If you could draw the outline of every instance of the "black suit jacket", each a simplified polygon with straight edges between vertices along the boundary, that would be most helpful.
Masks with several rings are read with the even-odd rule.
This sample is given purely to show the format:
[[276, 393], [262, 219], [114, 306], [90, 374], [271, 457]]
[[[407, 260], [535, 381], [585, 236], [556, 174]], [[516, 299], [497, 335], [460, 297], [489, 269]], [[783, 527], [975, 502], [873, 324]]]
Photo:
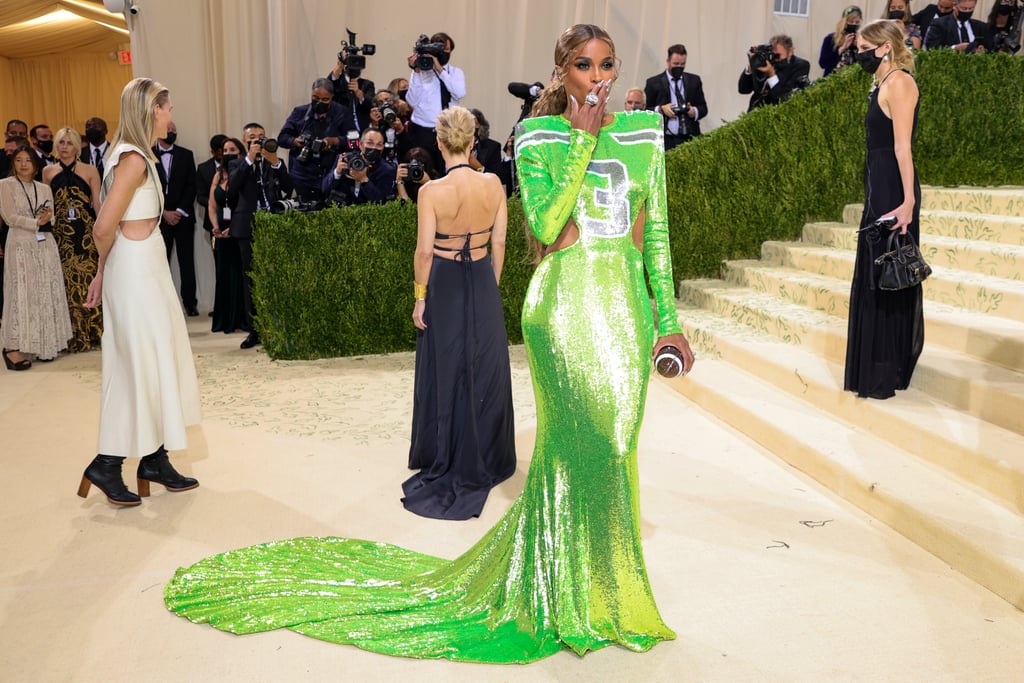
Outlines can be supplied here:
[[[695, 74], [684, 72], [682, 76], [683, 95], [686, 101], [698, 110], [698, 116], [697, 120], [690, 119], [691, 129], [695, 131], [695, 135], [700, 135], [700, 127], [699, 120], [704, 118], [708, 112], [707, 105], [700, 77]], [[671, 86], [668, 73], [663, 72], [647, 79], [644, 89], [647, 109], [656, 110], [662, 105], [672, 102]], [[663, 116], [666, 135], [668, 132], [668, 118]]]
[[775, 64], [776, 74], [779, 78], [775, 86], [765, 89], [766, 80], [760, 72], [748, 73], [744, 70], [739, 79], [738, 91], [741, 95], [751, 93], [748, 112], [766, 104], [777, 104], [787, 99], [803, 80], [805, 83], [809, 75], [810, 65], [808, 61], [794, 55], [788, 64]]
[[478, 141], [475, 145], [473, 149], [477, 159], [484, 168], [485, 172], [497, 174], [501, 177], [502, 173], [501, 163], [503, 155], [501, 145], [495, 140], [487, 139]]
[[348, 88], [348, 84], [343, 75], [336, 80], [333, 76], [333, 71], [327, 75], [334, 88], [334, 100], [346, 108], [358, 120], [359, 130], [365, 130], [370, 124], [369, 114], [374, 105], [375, 85], [373, 81], [362, 78], [357, 78], [357, 85], [364, 95], [362, 102], [353, 103], [353, 96]]
[[[963, 42], [960, 38], [960, 24], [952, 13], [935, 19], [928, 28], [924, 41], [924, 47], [929, 50], [944, 47], [952, 47]], [[985, 46], [986, 51], [992, 51], [992, 39], [989, 27], [986, 23], [972, 18], [969, 23], [974, 35], [975, 39]]]
[[175, 145], [171, 148], [172, 154], [170, 178], [166, 177], [159, 146], [155, 145], [153, 150], [157, 157], [156, 167], [164, 192], [164, 211], [173, 211], [180, 209], [189, 215], [182, 217], [177, 226], [172, 226], [161, 220], [161, 228], [171, 230], [182, 225], [195, 225], [196, 177], [196, 168], [192, 151], [186, 148]]
[[291, 195], [294, 187], [286, 165], [282, 159], [279, 168], [273, 168], [265, 160], [254, 164], [249, 164], [246, 158], [241, 158], [229, 173], [228, 190], [238, 192], [238, 202], [232, 214], [230, 233], [233, 238], [251, 239], [253, 217], [258, 208], [264, 190], [267, 201], [272, 202]]
[[199, 164], [196, 171], [196, 194], [197, 200], [204, 215], [203, 227], [208, 232], [212, 232], [212, 225], [209, 218], [208, 211], [208, 206], [210, 191], [217, 168], [215, 159], [211, 158]]

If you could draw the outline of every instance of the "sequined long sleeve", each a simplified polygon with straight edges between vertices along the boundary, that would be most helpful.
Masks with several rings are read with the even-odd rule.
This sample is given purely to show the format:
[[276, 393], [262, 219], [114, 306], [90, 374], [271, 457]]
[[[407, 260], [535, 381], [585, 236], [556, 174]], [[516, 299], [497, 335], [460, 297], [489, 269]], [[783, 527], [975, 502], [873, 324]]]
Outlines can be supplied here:
[[652, 156], [651, 190], [646, 203], [644, 238], [644, 259], [658, 314], [658, 335], [663, 336], [681, 332], [676, 309], [668, 226], [664, 150], [660, 147]]
[[[588, 132], [578, 129], [570, 129], [568, 136], [560, 132], [540, 130], [527, 132], [524, 126], [517, 128], [516, 149], [516, 163], [522, 201], [526, 217], [531, 230], [541, 243], [548, 245], [556, 240], [572, 213], [578, 198], [597, 138]], [[549, 169], [544, 154], [545, 144], [559, 136], [568, 138], [568, 154], [559, 169]]]

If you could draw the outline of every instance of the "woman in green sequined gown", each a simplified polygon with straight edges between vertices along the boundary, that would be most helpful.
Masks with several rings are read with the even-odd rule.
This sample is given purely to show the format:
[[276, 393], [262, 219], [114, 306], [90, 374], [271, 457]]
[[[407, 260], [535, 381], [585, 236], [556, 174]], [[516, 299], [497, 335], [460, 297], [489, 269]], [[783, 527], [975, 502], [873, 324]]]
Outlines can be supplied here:
[[[179, 570], [164, 592], [168, 608], [183, 616], [237, 634], [285, 627], [310, 636], [394, 655], [494, 663], [530, 662], [567, 648], [579, 654], [615, 643], [639, 652], [675, 635], [662, 620], [650, 591], [640, 544], [636, 446], [651, 367], [651, 350], [670, 343], [683, 350], [687, 371], [694, 359], [675, 317], [667, 233], [661, 118], [652, 113], [605, 115], [606, 81], [615, 78], [614, 46], [599, 27], [577, 25], [564, 32], [556, 48], [556, 64], [564, 85], [550, 88], [537, 107], [566, 114], [525, 120], [517, 135], [519, 179], [530, 228], [540, 242], [550, 245], [532, 280], [523, 313], [523, 329], [537, 401], [537, 442], [523, 493], [504, 516], [480, 541], [453, 562], [387, 544], [340, 538], [301, 538], [230, 551]], [[643, 274], [646, 263], [658, 311], [659, 342], [654, 344], [655, 327]], [[597, 105], [577, 105], [591, 91]]]

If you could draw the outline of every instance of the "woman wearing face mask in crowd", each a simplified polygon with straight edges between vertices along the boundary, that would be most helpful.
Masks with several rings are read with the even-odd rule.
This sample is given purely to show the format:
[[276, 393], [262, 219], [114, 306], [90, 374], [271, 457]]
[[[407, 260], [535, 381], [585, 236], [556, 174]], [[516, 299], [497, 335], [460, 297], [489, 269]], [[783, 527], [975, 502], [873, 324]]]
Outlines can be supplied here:
[[209, 195], [208, 213], [212, 227], [212, 234], [215, 240], [214, 249], [216, 275], [214, 311], [211, 330], [227, 333], [244, 332], [248, 325], [244, 297], [244, 275], [238, 242], [230, 234], [231, 216], [238, 200], [238, 189], [229, 189], [229, 174], [245, 155], [245, 145], [237, 138], [230, 138], [224, 142], [221, 164], [214, 176]]
[[922, 46], [923, 36], [921, 29], [916, 24], [912, 23], [912, 13], [910, 0], [892, 0], [888, 5], [887, 9], [882, 14], [881, 18], [895, 21], [902, 29], [904, 33], [904, 40], [906, 47], [914, 49], [921, 49]]
[[862, 21], [862, 13], [860, 7], [851, 5], [844, 9], [833, 33], [826, 36], [822, 43], [819, 59], [819, 65], [824, 71], [823, 75], [827, 76], [837, 68], [853, 63], [856, 50], [856, 33]]
[[858, 34], [858, 63], [873, 76], [875, 85], [870, 94], [866, 120], [865, 201], [851, 289], [844, 389], [865, 397], [885, 399], [908, 387], [924, 342], [924, 328], [921, 285], [893, 292], [877, 289], [875, 259], [885, 251], [889, 235], [887, 230], [871, 227], [878, 219], [891, 217], [896, 220], [890, 228], [919, 240], [920, 188], [913, 161], [912, 148], [918, 113], [919, 92], [911, 71], [915, 59], [905, 44], [902, 30], [896, 21], [879, 20], [862, 27]]
[[993, 44], [993, 51], [1011, 54], [1017, 53], [1020, 49], [1022, 19], [1024, 19], [1019, 0], [998, 0], [989, 13], [987, 22], [990, 28]]

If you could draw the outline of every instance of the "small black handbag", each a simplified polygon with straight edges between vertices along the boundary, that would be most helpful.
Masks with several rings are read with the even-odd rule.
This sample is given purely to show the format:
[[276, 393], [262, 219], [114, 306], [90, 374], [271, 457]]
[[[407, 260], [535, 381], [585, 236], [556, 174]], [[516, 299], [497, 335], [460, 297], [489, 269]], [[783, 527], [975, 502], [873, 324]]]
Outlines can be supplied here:
[[878, 289], [889, 291], [897, 291], [912, 287], [920, 284], [932, 273], [932, 269], [925, 261], [911, 234], [902, 235], [897, 231], [892, 231], [889, 236], [885, 252], [875, 260], [875, 264], [881, 268], [877, 280]]

